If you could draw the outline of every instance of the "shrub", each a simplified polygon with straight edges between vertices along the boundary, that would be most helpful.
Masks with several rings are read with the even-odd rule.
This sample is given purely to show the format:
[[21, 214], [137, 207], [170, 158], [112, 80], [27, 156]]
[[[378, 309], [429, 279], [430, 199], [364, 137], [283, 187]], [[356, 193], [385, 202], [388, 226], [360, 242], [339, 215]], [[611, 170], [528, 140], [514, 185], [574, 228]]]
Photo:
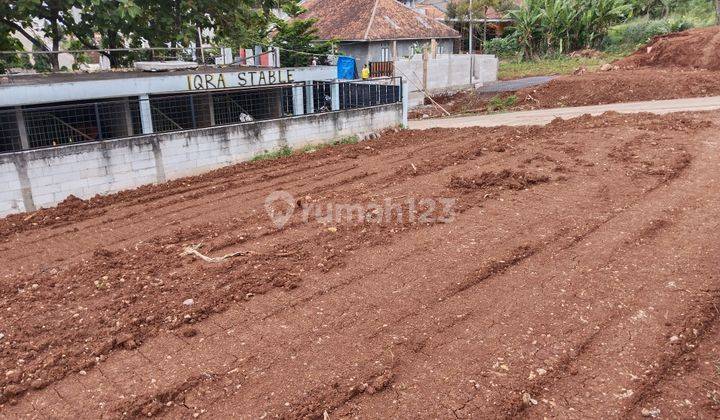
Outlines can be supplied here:
[[514, 95], [506, 96], [498, 95], [490, 99], [487, 106], [487, 111], [490, 112], [504, 111], [512, 107], [517, 104], [518, 98]]
[[293, 154], [293, 150], [287, 146], [283, 146], [277, 150], [271, 151], [266, 151], [252, 158], [251, 161], [253, 162], [278, 159], [284, 157], [290, 156]]
[[652, 37], [685, 30], [689, 29], [695, 26], [691, 21], [678, 17], [670, 17], [672, 18], [652, 20], [645, 18], [636, 19], [626, 23], [611, 28], [603, 43], [603, 48], [610, 51], [629, 50], [634, 49], [649, 42]]
[[501, 58], [513, 58], [521, 53], [521, 48], [517, 41], [514, 37], [508, 37], [504, 38], [495, 38], [484, 42], [483, 52], [487, 54], [493, 54]]

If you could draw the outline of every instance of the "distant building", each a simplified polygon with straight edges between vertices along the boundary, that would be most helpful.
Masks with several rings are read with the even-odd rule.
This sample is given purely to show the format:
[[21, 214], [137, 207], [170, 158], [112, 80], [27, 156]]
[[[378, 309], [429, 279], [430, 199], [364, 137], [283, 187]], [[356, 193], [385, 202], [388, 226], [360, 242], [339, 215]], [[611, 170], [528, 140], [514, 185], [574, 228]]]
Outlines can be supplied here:
[[359, 67], [368, 62], [378, 62], [393, 61], [399, 58], [421, 54], [424, 47], [428, 47], [433, 54], [449, 54], [453, 52], [455, 40], [461, 35], [455, 30], [441, 22], [395, 0], [354, 1], [348, 0], [307, 0], [302, 4], [307, 10], [300, 18], [317, 18], [316, 28], [319, 39], [336, 41], [339, 52], [356, 58]]
[[[458, 0], [398, 0], [408, 6], [415, 9], [431, 18], [457, 28], [461, 24], [458, 19], [449, 19], [447, 15], [449, 4]], [[473, 23], [480, 25], [486, 24], [488, 29], [488, 34], [490, 38], [502, 35], [505, 29], [512, 24], [512, 19], [508, 18], [505, 13], [490, 7], [487, 11], [486, 16], [474, 16]], [[509, 0], [509, 4], [514, 3], [517, 8], [522, 6], [524, 0]], [[463, 31], [467, 29], [467, 18], [461, 22], [465, 24]]]

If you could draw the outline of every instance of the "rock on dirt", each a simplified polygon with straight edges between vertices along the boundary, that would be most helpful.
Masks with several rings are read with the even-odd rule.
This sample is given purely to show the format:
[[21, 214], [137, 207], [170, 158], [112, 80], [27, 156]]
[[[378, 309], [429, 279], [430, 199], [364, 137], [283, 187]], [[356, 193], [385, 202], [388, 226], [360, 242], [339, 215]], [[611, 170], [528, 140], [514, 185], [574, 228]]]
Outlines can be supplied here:
[[643, 408], [641, 411], [641, 415], [644, 417], [648, 417], [655, 418], [660, 416], [660, 410], [656, 408], [652, 409]]
[[524, 407], [530, 407], [538, 404], [538, 401], [532, 398], [532, 397], [529, 393], [525, 392], [522, 395], [522, 403]]

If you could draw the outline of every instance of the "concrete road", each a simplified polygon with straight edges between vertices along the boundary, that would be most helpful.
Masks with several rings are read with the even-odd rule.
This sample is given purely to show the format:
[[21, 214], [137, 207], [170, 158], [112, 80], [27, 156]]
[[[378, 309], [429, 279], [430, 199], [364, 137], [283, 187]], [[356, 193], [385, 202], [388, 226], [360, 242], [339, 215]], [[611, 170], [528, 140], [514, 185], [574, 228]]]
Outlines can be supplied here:
[[534, 76], [536, 77], [531, 77], [509, 80], [502, 80], [494, 82], [488, 82], [483, 86], [478, 88], [477, 91], [483, 93], [490, 93], [513, 92], [524, 88], [542, 85], [544, 85], [558, 76]]
[[410, 120], [409, 129], [452, 128], [457, 128], [478, 126], [482, 127], [532, 125], [545, 125], [557, 117], [568, 119], [586, 114], [597, 115], [610, 111], [625, 113], [636, 113], [645, 112], [657, 114], [665, 114], [674, 112], [715, 110], [720, 109], [720, 96], [715, 97], [693, 98], [669, 100], [612, 104], [592, 106], [560, 108], [529, 111], [501, 113], [488, 115], [465, 116], [419, 120]]

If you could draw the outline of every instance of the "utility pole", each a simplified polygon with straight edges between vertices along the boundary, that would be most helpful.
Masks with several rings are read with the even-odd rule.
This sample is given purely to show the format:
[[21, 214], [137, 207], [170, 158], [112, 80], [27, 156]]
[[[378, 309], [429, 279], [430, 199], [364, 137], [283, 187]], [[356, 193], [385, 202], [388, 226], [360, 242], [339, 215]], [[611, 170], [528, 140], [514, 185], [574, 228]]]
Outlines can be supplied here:
[[[469, 44], [470, 66], [470, 85], [473, 85], [474, 67], [474, 60], [473, 37], [473, 0], [469, 0]], [[716, 1], [720, 1], [720, 0], [716, 0]]]

